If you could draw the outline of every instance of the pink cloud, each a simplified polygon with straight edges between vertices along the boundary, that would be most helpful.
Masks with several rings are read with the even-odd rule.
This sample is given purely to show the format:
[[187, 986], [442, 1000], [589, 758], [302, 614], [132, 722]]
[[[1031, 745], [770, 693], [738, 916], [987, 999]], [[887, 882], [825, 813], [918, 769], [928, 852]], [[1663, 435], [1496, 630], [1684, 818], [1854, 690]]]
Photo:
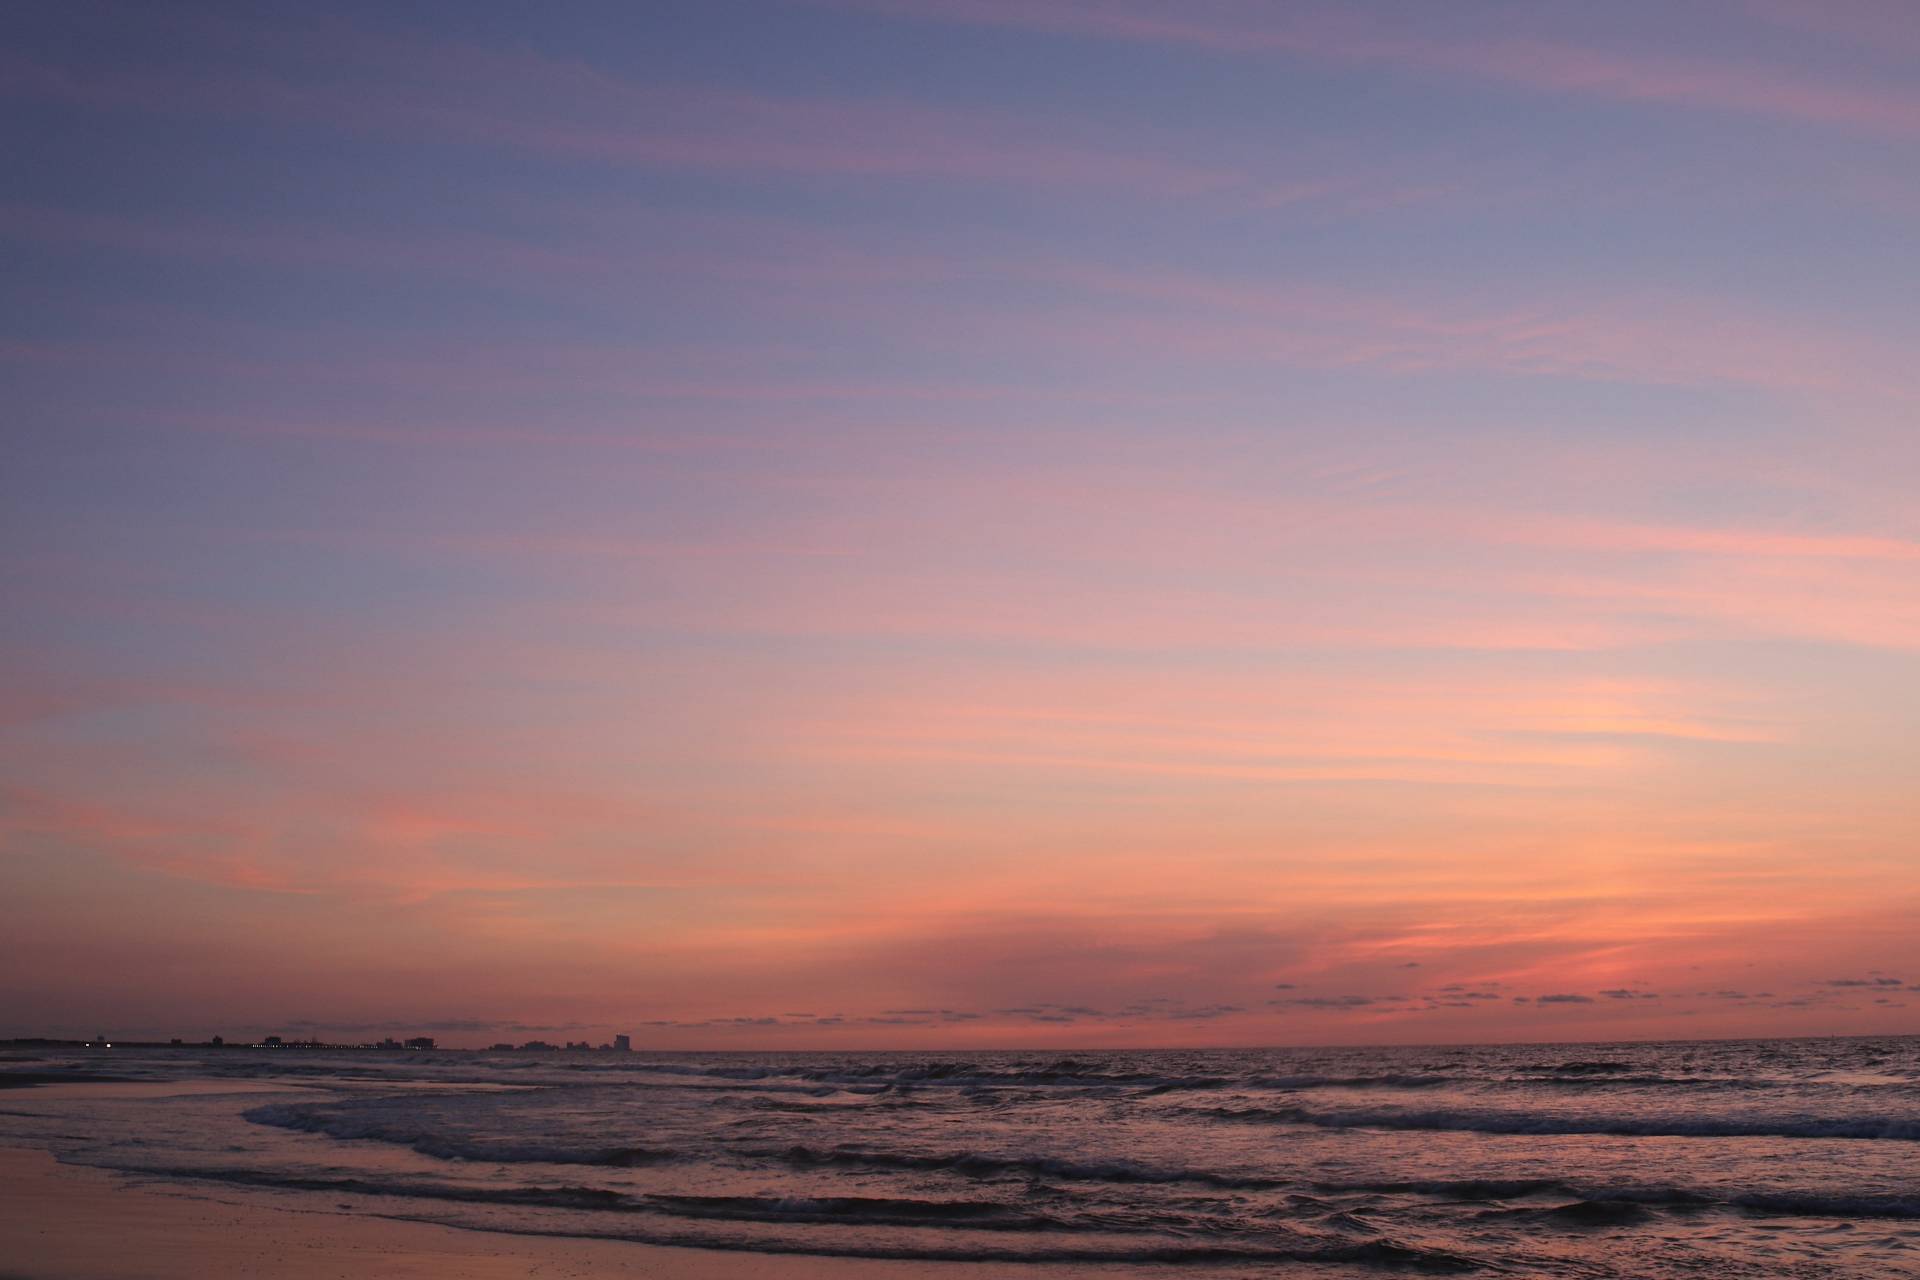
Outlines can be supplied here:
[[1894, 81], [1884, 85], [1812, 78], [1773, 66], [1681, 56], [1647, 50], [1607, 50], [1558, 39], [1494, 31], [1466, 37], [1406, 31], [1346, 9], [1321, 5], [1255, 6], [1213, 3], [1172, 8], [1080, 0], [832, 0], [840, 6], [900, 16], [1193, 48], [1228, 56], [1276, 54], [1422, 70], [1545, 91], [1625, 102], [1665, 104], [1848, 128], [1901, 137], [1920, 137], [1920, 96]]
[[1172, 360], [1280, 361], [1318, 367], [1361, 367], [1413, 373], [1473, 369], [1528, 375], [1683, 385], [1736, 384], [1796, 393], [1840, 394], [1904, 402], [1920, 397], [1920, 386], [1899, 344], [1877, 333], [1844, 333], [1837, 327], [1713, 298], [1615, 289], [1573, 297], [1509, 299], [1453, 295], [1442, 301], [1293, 282], [1248, 284], [1178, 272], [1060, 266], [1050, 273], [1071, 289], [1153, 304], [1123, 311], [1057, 305], [1052, 311], [1027, 312], [1031, 340], [1102, 350], [1134, 349]]
[[[738, 245], [664, 251], [627, 237], [581, 242], [566, 250], [482, 235], [366, 236], [295, 226], [160, 225], [14, 205], [0, 207], [0, 233], [49, 242], [295, 265], [455, 274], [568, 296], [581, 288], [619, 287], [667, 271], [731, 290], [762, 313], [813, 327], [828, 313], [862, 328], [916, 318], [898, 340], [948, 354], [958, 343], [978, 355], [1049, 352], [1064, 360], [1126, 359], [1131, 369], [1261, 364], [1422, 374], [1463, 371], [1660, 385], [1757, 387], [1792, 397], [1815, 396], [1905, 406], [1920, 396], [1904, 346], [1881, 333], [1722, 299], [1617, 287], [1581, 295], [1509, 297], [1369, 290], [1292, 280], [1253, 282], [1160, 268], [1039, 260], [1013, 253], [980, 259], [891, 252], [805, 232], [773, 253]], [[653, 401], [764, 404], [855, 402], [986, 404], [1019, 399], [1141, 408], [1180, 397], [1125, 384], [848, 378], [814, 373], [808, 344], [689, 349], [684, 345], [414, 343], [403, 356], [340, 334], [315, 345], [313, 357], [235, 354], [230, 343], [95, 339], [80, 344], [13, 344], [0, 359], [216, 368], [226, 377], [266, 383], [307, 375], [372, 383], [513, 391], [589, 383], [599, 389]], [[929, 288], [985, 280], [1022, 292], [1014, 297], [956, 296]]]

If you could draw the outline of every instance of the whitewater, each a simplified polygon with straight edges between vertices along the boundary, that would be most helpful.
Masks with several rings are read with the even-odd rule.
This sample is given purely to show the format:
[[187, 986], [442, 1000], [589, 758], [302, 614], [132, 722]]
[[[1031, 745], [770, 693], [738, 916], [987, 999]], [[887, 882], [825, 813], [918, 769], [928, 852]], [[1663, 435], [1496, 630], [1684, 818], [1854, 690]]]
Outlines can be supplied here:
[[256, 1198], [321, 1212], [399, 1217], [494, 1232], [601, 1237], [722, 1250], [897, 1259], [994, 1261], [1045, 1276], [1328, 1276], [1398, 1272], [1601, 1277], [1920, 1275], [1920, 1037], [1638, 1044], [1059, 1053], [399, 1053], [180, 1049], [0, 1055], [0, 1074], [207, 1082], [172, 1097], [0, 1094], [0, 1143], [45, 1145], [63, 1161], [111, 1169], [220, 1198]]

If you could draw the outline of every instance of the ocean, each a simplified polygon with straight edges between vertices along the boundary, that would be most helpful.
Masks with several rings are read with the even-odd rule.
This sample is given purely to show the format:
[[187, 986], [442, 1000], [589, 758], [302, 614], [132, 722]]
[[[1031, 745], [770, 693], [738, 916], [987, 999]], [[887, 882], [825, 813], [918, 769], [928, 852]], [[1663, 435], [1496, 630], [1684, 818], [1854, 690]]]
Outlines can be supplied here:
[[1405, 1272], [1577, 1277], [1920, 1276], [1920, 1037], [1627, 1044], [1043, 1053], [416, 1053], [165, 1049], [0, 1054], [0, 1072], [92, 1073], [180, 1088], [12, 1089], [0, 1094], [0, 1144], [49, 1146], [61, 1160], [166, 1181], [214, 1198], [256, 1198], [327, 1213], [385, 1215], [490, 1231], [604, 1237], [724, 1250], [903, 1259], [993, 1260], [1045, 1276], [1338, 1276]]

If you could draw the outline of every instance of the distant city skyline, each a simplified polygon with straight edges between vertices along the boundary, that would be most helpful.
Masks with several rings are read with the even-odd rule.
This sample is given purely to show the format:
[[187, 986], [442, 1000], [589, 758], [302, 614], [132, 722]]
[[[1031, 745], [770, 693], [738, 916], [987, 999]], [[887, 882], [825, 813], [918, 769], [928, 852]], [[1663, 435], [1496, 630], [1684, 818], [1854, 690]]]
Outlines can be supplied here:
[[23, 0], [0, 58], [10, 188], [0, 203], [0, 571], [0, 1036], [430, 1036], [451, 1045], [632, 1036], [645, 1049], [1292, 1045], [1920, 1032], [1920, 308], [1920, 9], [1876, 0], [1568, 4], [1391, 0], [821, 0], [146, 6]]

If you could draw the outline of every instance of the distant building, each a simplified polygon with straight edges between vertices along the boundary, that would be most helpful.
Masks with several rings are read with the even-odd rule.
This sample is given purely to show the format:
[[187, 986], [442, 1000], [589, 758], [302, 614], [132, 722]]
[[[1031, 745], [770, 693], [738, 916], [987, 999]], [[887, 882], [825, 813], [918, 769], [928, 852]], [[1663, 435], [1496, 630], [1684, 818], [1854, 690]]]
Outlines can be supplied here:
[[613, 1037], [613, 1050], [617, 1052], [631, 1052], [631, 1045], [630, 1036], [625, 1034], [618, 1034]]
[[405, 1048], [412, 1050], [433, 1050], [436, 1046], [434, 1038], [425, 1036], [408, 1038], [405, 1042]]
[[513, 1051], [514, 1047], [511, 1043], [501, 1042], [489, 1046], [489, 1052]]
[[280, 1047], [283, 1043], [282, 1037], [278, 1035], [269, 1035], [264, 1037], [261, 1043], [267, 1047]]

